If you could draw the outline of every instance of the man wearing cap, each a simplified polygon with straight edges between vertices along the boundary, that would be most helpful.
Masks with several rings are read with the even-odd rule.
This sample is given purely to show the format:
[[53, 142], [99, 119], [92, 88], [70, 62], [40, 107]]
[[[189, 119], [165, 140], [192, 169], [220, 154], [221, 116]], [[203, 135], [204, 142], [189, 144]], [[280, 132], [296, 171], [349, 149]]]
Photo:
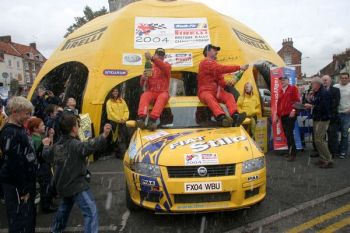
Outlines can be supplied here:
[[321, 168], [333, 168], [332, 156], [328, 148], [326, 140], [326, 135], [329, 125], [332, 113], [332, 97], [329, 91], [326, 91], [322, 84], [323, 84], [322, 79], [316, 76], [312, 79], [311, 84], [312, 89], [314, 94], [312, 98], [311, 104], [305, 104], [305, 108], [312, 109], [313, 127], [316, 148], [319, 154], [321, 159], [315, 164]]
[[153, 57], [149, 52], [145, 52], [145, 57], [150, 60], [153, 64], [152, 69], [152, 75], [148, 78], [145, 73], [141, 76], [140, 85], [146, 88], [144, 92], [141, 96], [139, 104], [137, 124], [139, 128], [143, 129], [146, 128], [145, 124], [145, 120], [148, 113], [149, 103], [155, 103], [149, 117], [147, 128], [152, 131], [156, 129], [156, 121], [160, 116], [164, 108], [168, 101], [169, 97], [169, 87], [171, 72], [171, 65], [164, 61], [165, 57], [165, 50], [161, 48], [157, 48]]
[[[198, 96], [201, 102], [205, 103], [210, 109], [213, 113], [220, 126], [229, 127], [233, 125], [238, 126], [242, 123], [245, 118], [245, 113], [238, 114], [237, 110], [236, 102], [232, 94], [229, 93], [224, 90], [225, 86], [227, 85], [224, 79], [223, 75], [227, 73], [231, 73], [240, 70], [248, 70], [248, 65], [241, 66], [237, 66], [221, 65], [216, 62], [218, 51], [220, 51], [220, 47], [209, 44], [204, 48], [203, 53], [205, 59], [201, 61], [199, 65], [198, 78]], [[225, 115], [224, 111], [218, 103], [224, 103], [227, 107], [230, 117]]]
[[[288, 161], [294, 161], [296, 158], [296, 148], [293, 131], [295, 126], [296, 117], [296, 111], [293, 107], [294, 104], [300, 102], [299, 93], [297, 87], [289, 84], [289, 76], [283, 76], [279, 78], [282, 84], [282, 88], [279, 91], [277, 107], [277, 115], [281, 120], [283, 130], [287, 140], [288, 150], [288, 156], [287, 154]], [[277, 116], [276, 118], [277, 122], [278, 120]]]

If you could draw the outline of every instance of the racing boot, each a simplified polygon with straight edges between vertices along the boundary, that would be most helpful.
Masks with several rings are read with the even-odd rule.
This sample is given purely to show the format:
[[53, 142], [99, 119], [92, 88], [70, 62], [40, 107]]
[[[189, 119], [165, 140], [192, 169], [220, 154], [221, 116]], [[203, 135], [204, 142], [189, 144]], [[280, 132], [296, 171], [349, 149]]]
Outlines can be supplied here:
[[233, 121], [233, 125], [234, 127], [238, 127], [242, 124], [246, 117], [246, 113], [245, 112], [239, 113], [237, 112], [233, 114], [232, 117]]
[[140, 117], [136, 120], [137, 124], [137, 127], [141, 129], [145, 129], [146, 127], [145, 123], [145, 119], [146, 118]]
[[157, 129], [156, 120], [157, 119], [149, 118], [148, 122], [147, 127], [148, 130], [153, 131]]
[[218, 126], [227, 127], [231, 127], [233, 122], [232, 118], [227, 116], [223, 114], [221, 115], [219, 115], [216, 120], [217, 120], [218, 124]]

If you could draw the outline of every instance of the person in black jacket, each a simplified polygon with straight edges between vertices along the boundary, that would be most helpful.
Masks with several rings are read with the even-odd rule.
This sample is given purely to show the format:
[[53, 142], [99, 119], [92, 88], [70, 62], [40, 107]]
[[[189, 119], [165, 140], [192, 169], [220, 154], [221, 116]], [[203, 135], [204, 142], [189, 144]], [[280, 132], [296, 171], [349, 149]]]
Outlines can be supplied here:
[[36, 96], [32, 99], [32, 103], [34, 106], [34, 116], [41, 118], [44, 122], [45, 119], [45, 115], [44, 112], [48, 104], [45, 98], [45, 95], [46, 91], [44, 87], [39, 87], [37, 91]]
[[333, 158], [339, 155], [338, 131], [339, 125], [338, 107], [340, 102], [340, 92], [339, 88], [333, 87], [331, 77], [328, 75], [324, 75], [322, 78], [323, 84], [325, 89], [330, 92], [332, 101], [331, 108], [331, 115], [329, 127], [327, 131], [328, 141], [328, 146], [329, 150], [332, 155]]
[[331, 117], [332, 112], [331, 111], [332, 101], [330, 92], [323, 87], [321, 78], [317, 77], [314, 77], [311, 82], [312, 88], [314, 94], [310, 104], [308, 103], [304, 106], [309, 109], [312, 108], [313, 126], [315, 141], [316, 148], [319, 154], [321, 159], [315, 164], [321, 168], [329, 168], [333, 167], [332, 157], [329, 151], [327, 143], [325, 138]]
[[51, 139], [46, 137], [43, 141], [44, 146], [43, 153], [43, 157], [49, 162], [54, 162], [55, 171], [54, 178], [54, 185], [59, 196], [63, 198], [52, 225], [52, 233], [61, 232], [65, 229], [69, 216], [71, 210], [74, 204], [77, 204], [83, 213], [84, 219], [84, 232], [89, 232], [98, 233], [98, 217], [96, 204], [91, 192], [86, 176], [87, 171], [86, 166], [86, 160], [87, 156], [102, 148], [106, 145], [107, 138], [111, 130], [111, 124], [105, 124], [103, 133], [98, 137], [86, 142], [82, 142], [78, 139], [79, 123], [79, 118], [73, 114], [63, 114], [63, 115], [60, 121], [60, 127], [62, 135], [58, 142], [50, 147]]
[[30, 117], [33, 110], [33, 104], [23, 97], [17, 96], [10, 99], [8, 103], [7, 108], [10, 114], [8, 122], [1, 131], [0, 136], [0, 148], [3, 155], [0, 170], [0, 180], [2, 184], [6, 206], [8, 224], [10, 233], [15, 232], [23, 232], [30, 233], [35, 232], [36, 211], [35, 204], [36, 182], [36, 159], [35, 152], [23, 125]]

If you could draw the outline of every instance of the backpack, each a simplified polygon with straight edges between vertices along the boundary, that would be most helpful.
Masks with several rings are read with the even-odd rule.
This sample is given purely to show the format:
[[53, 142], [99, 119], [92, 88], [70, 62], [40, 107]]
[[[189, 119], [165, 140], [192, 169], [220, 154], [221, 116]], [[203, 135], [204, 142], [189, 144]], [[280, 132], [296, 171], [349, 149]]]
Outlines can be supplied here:
[[51, 195], [56, 196], [58, 195], [57, 188], [61, 180], [63, 172], [69, 157], [68, 148], [67, 150], [68, 146], [69, 141], [68, 141], [64, 143], [60, 143], [60, 139], [57, 143], [53, 145], [54, 157], [54, 173], [52, 178], [48, 187], [48, 191]]

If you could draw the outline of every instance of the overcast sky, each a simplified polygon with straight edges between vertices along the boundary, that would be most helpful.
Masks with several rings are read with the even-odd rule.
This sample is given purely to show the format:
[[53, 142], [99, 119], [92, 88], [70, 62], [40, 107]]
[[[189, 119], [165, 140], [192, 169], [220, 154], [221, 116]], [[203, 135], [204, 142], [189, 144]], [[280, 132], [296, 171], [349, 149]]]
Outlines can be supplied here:
[[[343, 52], [346, 48], [350, 48], [350, 0], [331, 1], [327, 0], [292, 0], [288, 1], [274, 0], [195, 0], [204, 3], [216, 10], [232, 17], [247, 25], [259, 34], [277, 51], [281, 48], [282, 39], [292, 37], [294, 42], [294, 46], [303, 53], [303, 71], [310, 75], [314, 74], [331, 61], [333, 54]], [[83, 15], [82, 10], [87, 4], [96, 10], [104, 6], [108, 9], [108, 0], [10, 0], [0, 0], [1, 11], [0, 16], [0, 35], [11, 35], [13, 41], [25, 44], [35, 41], [40, 50], [47, 58], [63, 39], [67, 27], [74, 22], [74, 17]]]

